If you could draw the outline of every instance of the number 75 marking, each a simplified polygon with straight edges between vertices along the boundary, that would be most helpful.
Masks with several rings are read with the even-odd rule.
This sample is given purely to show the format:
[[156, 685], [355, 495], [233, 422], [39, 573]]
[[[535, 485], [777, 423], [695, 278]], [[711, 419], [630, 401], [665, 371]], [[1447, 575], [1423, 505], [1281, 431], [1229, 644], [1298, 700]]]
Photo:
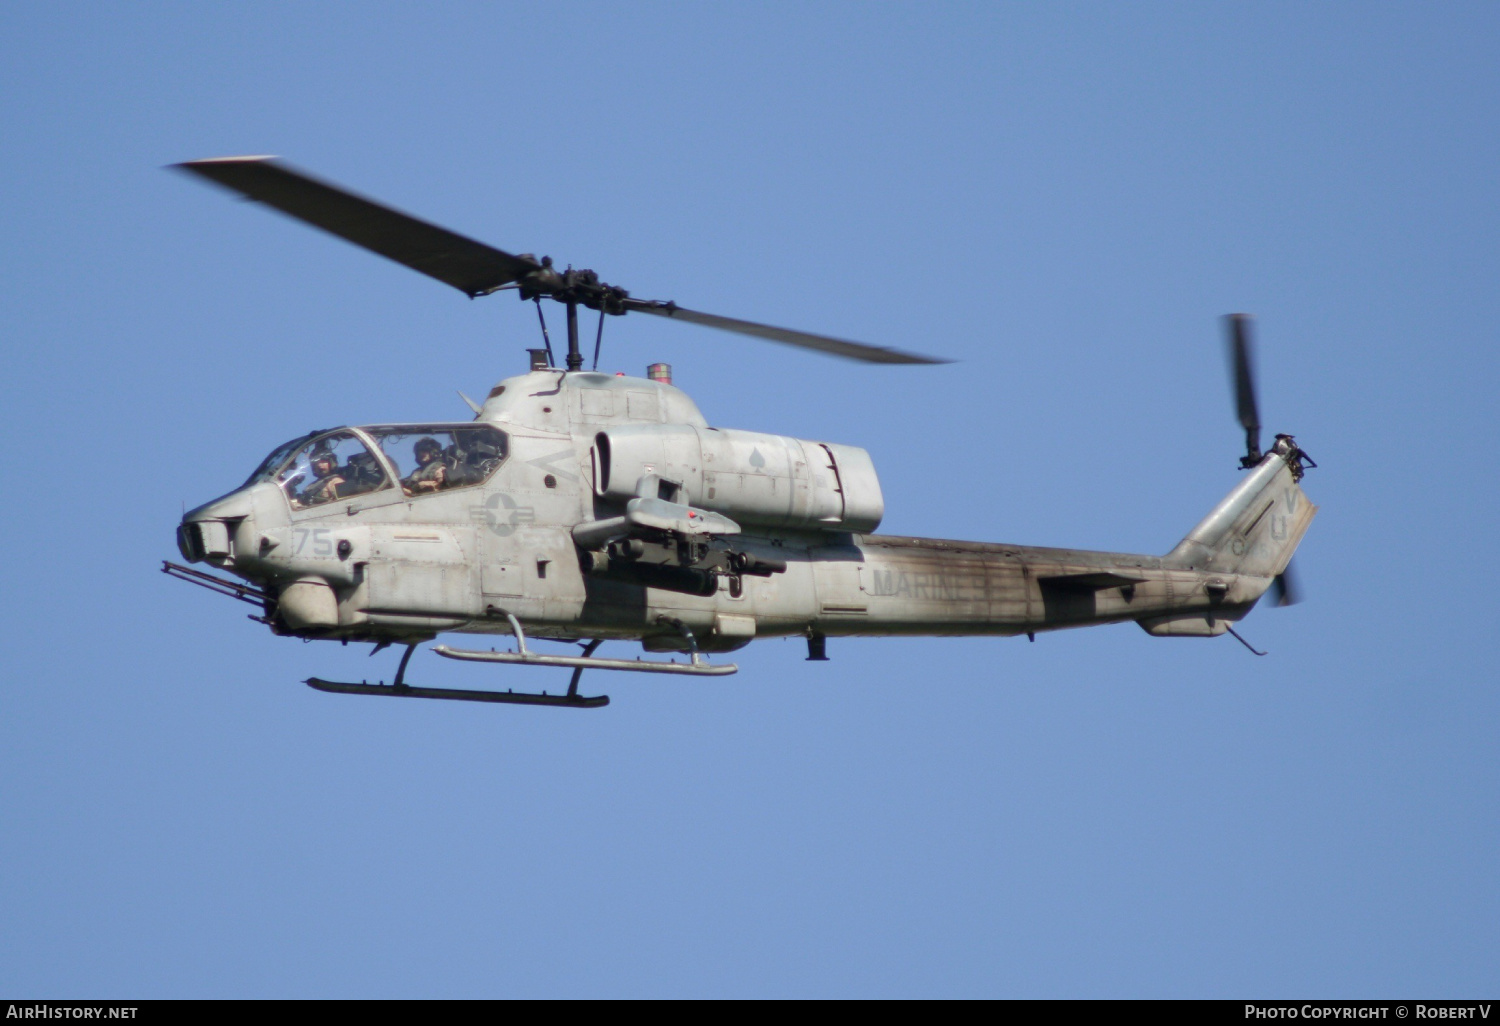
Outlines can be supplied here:
[[331, 556], [333, 552], [333, 543], [331, 537], [331, 528], [294, 528], [296, 539], [294, 554], [302, 555], [310, 537], [312, 542], [311, 556]]

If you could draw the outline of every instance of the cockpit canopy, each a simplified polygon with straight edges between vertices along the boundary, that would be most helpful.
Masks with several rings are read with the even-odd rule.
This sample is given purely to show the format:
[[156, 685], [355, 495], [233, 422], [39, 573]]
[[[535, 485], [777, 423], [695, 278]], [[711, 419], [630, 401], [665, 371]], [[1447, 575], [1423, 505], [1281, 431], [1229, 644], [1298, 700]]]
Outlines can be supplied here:
[[399, 486], [407, 497], [418, 497], [481, 484], [497, 470], [507, 455], [508, 441], [506, 434], [490, 424], [457, 424], [387, 425], [314, 432], [283, 444], [265, 459], [246, 484], [272, 479], [281, 487], [294, 511], [348, 498]]

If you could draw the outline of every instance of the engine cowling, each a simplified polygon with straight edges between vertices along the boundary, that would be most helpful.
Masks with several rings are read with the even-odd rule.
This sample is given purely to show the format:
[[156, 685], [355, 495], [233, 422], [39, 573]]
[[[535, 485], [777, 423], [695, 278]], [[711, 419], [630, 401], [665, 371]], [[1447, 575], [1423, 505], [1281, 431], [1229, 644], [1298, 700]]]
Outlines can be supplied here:
[[599, 496], [623, 501], [636, 496], [639, 480], [651, 474], [680, 492], [661, 497], [722, 513], [738, 522], [772, 526], [860, 532], [874, 531], [883, 517], [883, 496], [870, 454], [861, 448], [745, 431], [696, 427], [691, 425], [629, 425], [597, 433], [593, 453], [594, 489]]

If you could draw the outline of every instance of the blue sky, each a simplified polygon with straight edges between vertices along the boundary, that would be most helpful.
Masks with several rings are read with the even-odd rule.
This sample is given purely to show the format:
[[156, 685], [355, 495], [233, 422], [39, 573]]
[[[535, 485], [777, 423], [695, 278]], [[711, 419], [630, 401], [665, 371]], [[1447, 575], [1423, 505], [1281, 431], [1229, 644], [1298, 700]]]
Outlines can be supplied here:
[[[63, 996], [1483, 996], [1496, 992], [1500, 913], [1493, 509], [1500, 265], [1500, 11], [1488, 4], [957, 5], [30, 4], [0, 7], [0, 186], [8, 217], [0, 264], [10, 477], [2, 628], [11, 663], [0, 700], [0, 992]], [[713, 423], [866, 446], [877, 460], [890, 532], [1163, 553], [1234, 483], [1242, 440], [1232, 416], [1217, 317], [1238, 309], [1258, 315], [1263, 420], [1296, 436], [1321, 465], [1304, 484], [1323, 510], [1297, 557], [1308, 602], [1254, 613], [1243, 626], [1264, 660], [1232, 642], [1152, 639], [1130, 625], [1020, 639], [834, 640], [829, 664], [806, 664], [799, 642], [765, 641], [738, 655], [739, 675], [710, 683], [612, 678], [600, 713], [382, 702], [313, 693], [299, 679], [389, 676], [389, 655], [272, 637], [237, 606], [159, 575], [180, 511], [236, 485], [271, 447], [314, 426], [464, 416], [460, 400], [523, 368], [535, 320], [509, 296], [477, 301], [161, 168], [174, 160], [268, 152], [498, 246], [592, 267], [641, 296], [955, 358], [944, 368], [865, 367], [640, 317], [610, 323], [603, 365], [635, 373], [664, 358]], [[418, 653], [411, 676], [437, 686], [483, 687], [497, 674]]]

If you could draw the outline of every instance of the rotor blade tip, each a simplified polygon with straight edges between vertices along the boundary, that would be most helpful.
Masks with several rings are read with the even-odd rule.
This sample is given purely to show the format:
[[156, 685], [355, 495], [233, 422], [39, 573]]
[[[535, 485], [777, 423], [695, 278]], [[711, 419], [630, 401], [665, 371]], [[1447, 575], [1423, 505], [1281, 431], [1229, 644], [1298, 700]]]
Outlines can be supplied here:
[[284, 166], [279, 157], [272, 155], [249, 155], [208, 158], [181, 162], [165, 165], [166, 169], [173, 169], [195, 174], [212, 179], [216, 177], [215, 169], [219, 167], [228, 167], [258, 164]]
[[188, 167], [221, 163], [234, 163], [266, 161], [279, 159], [278, 155], [261, 154], [263, 155], [249, 155], [227, 156], [211, 158], [205, 158], [183, 162], [174, 166]]

